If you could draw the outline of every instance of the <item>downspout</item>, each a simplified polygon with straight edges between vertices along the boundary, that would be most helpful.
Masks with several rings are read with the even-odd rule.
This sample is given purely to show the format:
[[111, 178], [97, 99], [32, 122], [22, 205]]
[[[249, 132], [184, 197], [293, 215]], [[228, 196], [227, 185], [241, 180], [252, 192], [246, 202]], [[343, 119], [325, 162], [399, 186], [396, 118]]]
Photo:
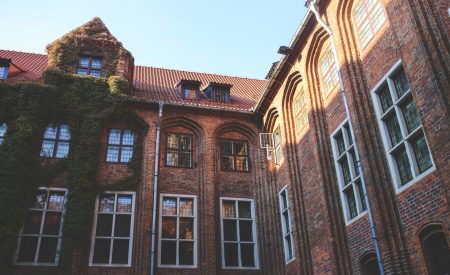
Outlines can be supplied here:
[[371, 235], [373, 242], [377, 259], [379, 270], [381, 275], [384, 275], [384, 270], [376, 232], [375, 224], [373, 218], [370, 205], [369, 199], [367, 194], [366, 185], [359, 156], [357, 143], [354, 134], [348, 104], [341, 71], [341, 68], [333, 38], [333, 35], [331, 30], [328, 26], [321, 18], [319, 13], [316, 8], [315, 0], [313, 0], [308, 3], [308, 7], [314, 14], [318, 22], [324, 29], [328, 34], [330, 38], [331, 48], [332, 49], [338, 74], [340, 85], [341, 93], [345, 109], [347, 120], [349, 125], [350, 133], [352, 139], [354, 143], [355, 156], [358, 169], [361, 181], [361, 184], [364, 197], [365, 203], [367, 207], [368, 218], [370, 226]]
[[156, 139], [155, 143], [154, 178], [153, 200], [152, 219], [151, 242], [151, 247], [150, 270], [150, 275], [154, 275], [155, 269], [155, 243], [156, 227], [157, 205], [157, 196], [158, 184], [159, 162], [159, 157], [160, 137], [160, 133], [161, 123], [163, 111], [164, 101], [159, 101], [159, 110], [158, 117], [156, 125]]

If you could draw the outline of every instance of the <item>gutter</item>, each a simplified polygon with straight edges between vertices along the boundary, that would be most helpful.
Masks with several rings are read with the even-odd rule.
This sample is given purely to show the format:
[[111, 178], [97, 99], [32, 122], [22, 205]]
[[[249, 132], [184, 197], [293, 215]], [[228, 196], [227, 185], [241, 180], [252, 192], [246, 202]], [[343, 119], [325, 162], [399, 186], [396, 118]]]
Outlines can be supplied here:
[[154, 170], [154, 181], [153, 200], [152, 219], [151, 242], [150, 271], [150, 275], [154, 275], [155, 271], [155, 255], [156, 229], [157, 201], [158, 197], [157, 193], [158, 189], [159, 162], [160, 135], [161, 123], [163, 112], [164, 101], [159, 101], [159, 108], [158, 119], [156, 125], [155, 157]]
[[356, 161], [360, 177], [362, 189], [367, 210], [368, 218], [370, 226], [371, 235], [376, 254], [379, 271], [381, 275], [384, 275], [384, 270], [380, 251], [377, 237], [375, 225], [372, 214], [370, 203], [367, 192], [366, 187], [366, 183], [365, 181], [358, 150], [357, 142], [354, 135], [348, 104], [342, 75], [341, 70], [341, 65], [340, 65], [334, 41], [332, 32], [328, 25], [323, 21], [319, 13], [316, 8], [316, 0], [312, 0], [307, 2], [307, 6], [309, 10], [313, 12], [318, 22], [324, 29], [330, 37], [330, 42], [334, 57], [335, 65], [337, 66], [337, 70], [340, 84], [341, 93], [345, 109], [347, 119], [349, 126], [350, 134], [354, 144], [355, 156]]

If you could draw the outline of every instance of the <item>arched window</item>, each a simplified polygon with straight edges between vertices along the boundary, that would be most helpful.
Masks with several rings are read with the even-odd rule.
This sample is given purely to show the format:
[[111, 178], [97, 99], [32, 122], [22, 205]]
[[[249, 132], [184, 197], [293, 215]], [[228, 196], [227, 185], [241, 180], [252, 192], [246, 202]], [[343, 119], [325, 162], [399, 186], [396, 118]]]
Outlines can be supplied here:
[[355, 6], [353, 12], [354, 21], [360, 40], [361, 46], [364, 48], [374, 36], [384, 23], [386, 19], [381, 2], [377, 0], [360, 0]]
[[338, 69], [335, 63], [334, 55], [331, 47], [328, 47], [320, 61], [320, 67], [319, 67], [323, 91], [326, 97], [338, 84], [339, 80]]
[[360, 260], [361, 272], [364, 275], [378, 275], [380, 274], [379, 270], [376, 256], [374, 252], [369, 252], [362, 256]]
[[419, 236], [421, 243], [422, 247], [422, 251], [425, 259], [429, 274], [432, 275], [439, 275], [450, 274], [450, 256], [449, 241], [446, 235], [445, 228], [441, 225], [436, 224], [425, 227], [420, 233]]
[[297, 136], [303, 128], [308, 124], [308, 114], [306, 98], [306, 94], [303, 88], [300, 88], [296, 95], [293, 106], [295, 121], [295, 129]]

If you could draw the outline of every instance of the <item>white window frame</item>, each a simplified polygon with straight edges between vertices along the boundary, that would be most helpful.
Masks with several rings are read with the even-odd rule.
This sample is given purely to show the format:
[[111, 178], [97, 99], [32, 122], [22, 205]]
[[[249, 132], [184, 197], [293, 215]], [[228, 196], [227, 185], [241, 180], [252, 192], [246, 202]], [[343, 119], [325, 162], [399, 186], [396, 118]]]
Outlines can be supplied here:
[[[243, 198], [229, 197], [220, 197], [220, 218], [221, 240], [221, 251], [222, 265], [222, 269], [243, 269], [258, 270], [259, 268], [258, 240], [256, 227], [255, 204], [254, 199]], [[223, 209], [223, 201], [235, 201], [236, 213], [236, 218], [227, 218], [225, 219], [244, 220], [251, 220], [249, 219], [238, 218], [238, 202], [241, 201], [250, 202], [251, 206], [252, 224], [253, 226], [252, 231], [253, 235], [254, 253], [254, 259], [255, 267], [250, 267], [242, 266], [240, 247], [240, 237], [239, 226], [236, 227], [237, 232], [237, 241], [229, 242], [238, 244], [238, 266], [225, 266], [225, 248], [223, 222], [224, 218]], [[249, 241], [245, 243], [250, 243]]]
[[[362, 180], [355, 166], [356, 159], [352, 159], [356, 156], [355, 143], [351, 142], [351, 137], [344, 127], [347, 126], [349, 131], [351, 131], [348, 119], [345, 119], [330, 136], [332, 146], [332, 150], [335, 167], [339, 188], [341, 201], [346, 225], [349, 225], [363, 216], [367, 214], [367, 209], [363, 209], [363, 204], [365, 204], [365, 198], [361, 196], [362, 189], [359, 193], [357, 190], [362, 187]], [[357, 215], [355, 217], [351, 218], [348, 201], [346, 197], [345, 189], [350, 185], [352, 185], [353, 193], [354, 194], [357, 211]], [[346, 183], [342, 171], [340, 161], [344, 157], [346, 158], [350, 173], [351, 181], [350, 183]], [[340, 156], [336, 137], [340, 131], [343, 137], [345, 149], [343, 153]], [[359, 180], [361, 186], [358, 188], [356, 182]], [[353, 150], [354, 155], [349, 151]]]
[[[422, 121], [420, 126], [411, 133], [406, 135], [407, 129], [402, 112], [398, 104], [403, 103], [404, 99], [411, 96], [411, 89], [401, 96], [401, 98], [397, 99], [395, 93], [395, 86], [394, 81], [390, 77], [395, 75], [402, 66], [402, 61], [398, 60], [395, 64], [375, 86], [371, 91], [371, 95], [377, 118], [378, 125], [380, 130], [391, 175], [396, 193], [397, 195], [431, 173], [436, 170], [433, 158], [423, 127]], [[407, 141], [410, 137], [415, 135], [418, 131], [423, 131], [423, 135], [430, 153], [430, 157], [432, 165], [426, 170], [421, 173], [419, 172], [411, 144]], [[407, 153], [408, 159], [411, 165], [412, 179], [407, 183], [402, 186], [400, 177], [395, 160], [391, 153], [393, 153], [398, 147], [404, 145]], [[390, 111], [393, 107], [401, 130], [402, 136], [402, 140], [392, 148], [387, 127], [383, 120], [383, 119]], [[381, 108], [381, 103], [378, 94], [381, 87], [387, 83], [392, 99], [392, 106], [387, 110], [384, 113]], [[414, 98], [412, 103], [416, 104]], [[421, 120], [419, 113], [418, 112], [419, 120]]]
[[[41, 241], [42, 237], [47, 236], [44, 234], [25, 234], [28, 235], [34, 235], [38, 237], [38, 242], [36, 248], [34, 262], [17, 262], [18, 257], [20, 248], [21, 240], [23, 236], [23, 230], [25, 225], [22, 225], [17, 243], [16, 250], [14, 257], [14, 265], [39, 266], [58, 266], [59, 262], [63, 232], [64, 220], [66, 212], [66, 206], [68, 195], [68, 189], [66, 188], [40, 187], [39, 186], [38, 190], [43, 190], [47, 192], [47, 196], [44, 205], [44, 209], [30, 208], [26, 211], [33, 210], [42, 211], [42, 215], [40, 228], [39, 232], [42, 232], [44, 224], [47, 211], [48, 201], [48, 194], [52, 191], [56, 191], [65, 192], [63, 206], [61, 213], [61, 219], [58, 238], [58, 242], [56, 251], [55, 256], [55, 263], [41, 263], [37, 262], [38, 260]], [[56, 237], [53, 234], [52, 237]]]
[[[105, 191], [96, 196], [94, 219], [93, 227], [92, 231], [90, 251], [89, 260], [89, 266], [117, 267], [131, 267], [131, 263], [133, 251], [134, 232], [135, 212], [136, 196], [136, 192], [126, 191]], [[130, 238], [122, 237], [115, 237], [111, 236], [107, 237], [101, 237], [98, 239], [108, 239], [112, 241], [112, 243], [114, 239], [129, 239], [129, 243], [128, 264], [115, 264], [111, 263], [112, 261], [113, 243], [110, 247], [109, 263], [93, 263], [94, 249], [95, 245], [96, 233], [97, 223], [99, 211], [98, 212], [100, 195], [104, 194], [114, 194], [115, 196], [114, 207], [117, 208], [117, 195], [132, 195], [132, 204], [130, 224]], [[114, 232], [116, 212], [115, 208], [111, 215], [113, 215], [112, 228], [112, 232]]]
[[[292, 223], [290, 202], [289, 197], [288, 187], [286, 184], [286, 186], [282, 188], [280, 192], [278, 193], [279, 199], [280, 215], [282, 230], [282, 234], [284, 251], [285, 263], [286, 265], [295, 260], [295, 252], [293, 234], [293, 228]], [[288, 259], [289, 253], [288, 248], [289, 250], [288, 245], [285, 240], [285, 237], [289, 235], [290, 235], [291, 242], [292, 258]], [[287, 212], [289, 223], [290, 230], [291, 231], [287, 232], [286, 223], [285, 219], [283, 215], [284, 212]], [[287, 208], [284, 208], [282, 201], [282, 195], [283, 191], [285, 194]]]
[[[193, 195], [175, 194], [171, 194], [161, 193], [159, 197], [159, 223], [158, 230], [159, 228], [158, 241], [158, 267], [169, 268], [197, 268], [198, 257], [197, 246], [198, 242], [197, 233], [197, 196]], [[177, 215], [163, 215], [166, 216], [177, 217], [176, 230], [176, 239], [171, 239], [172, 241], [176, 241], [176, 264], [174, 265], [161, 264], [161, 252], [162, 230], [162, 203], [164, 197], [168, 197], [177, 198]], [[193, 215], [194, 223], [193, 221], [194, 230], [193, 243], [194, 241], [193, 250], [193, 265], [179, 265], [179, 245], [180, 241], [179, 236], [179, 222], [180, 218], [179, 211], [179, 204], [180, 198], [189, 198], [193, 199]]]

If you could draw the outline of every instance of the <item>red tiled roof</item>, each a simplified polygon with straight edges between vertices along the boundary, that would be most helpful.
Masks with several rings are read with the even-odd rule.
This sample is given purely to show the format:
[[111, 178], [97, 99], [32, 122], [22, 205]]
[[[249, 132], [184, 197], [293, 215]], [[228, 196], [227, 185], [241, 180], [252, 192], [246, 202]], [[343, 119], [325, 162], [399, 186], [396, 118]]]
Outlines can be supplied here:
[[[168, 103], [172, 103], [198, 107], [245, 111], [250, 111], [255, 105], [266, 84], [267, 81], [247, 78], [226, 76], [213, 74], [192, 72], [168, 69], [139, 66], [135, 66], [133, 83], [134, 89], [129, 96], [135, 100], [155, 102], [162, 100]], [[231, 84], [231, 101], [226, 103], [205, 99], [181, 99], [174, 84], [183, 79], [184, 80], [194, 80], [201, 81], [202, 87], [210, 82], [218, 83]], [[4, 50], [0, 50], [0, 58], [12, 59], [13, 63], [25, 71], [16, 75], [8, 77], [7, 82], [12, 83], [38, 80], [47, 65], [47, 55]]]

